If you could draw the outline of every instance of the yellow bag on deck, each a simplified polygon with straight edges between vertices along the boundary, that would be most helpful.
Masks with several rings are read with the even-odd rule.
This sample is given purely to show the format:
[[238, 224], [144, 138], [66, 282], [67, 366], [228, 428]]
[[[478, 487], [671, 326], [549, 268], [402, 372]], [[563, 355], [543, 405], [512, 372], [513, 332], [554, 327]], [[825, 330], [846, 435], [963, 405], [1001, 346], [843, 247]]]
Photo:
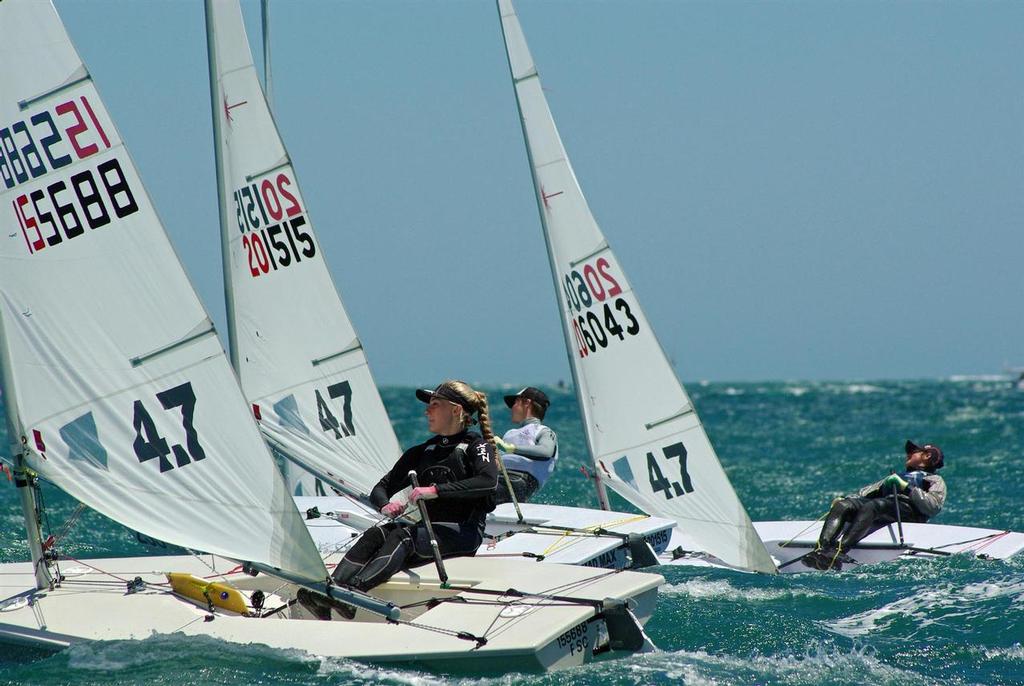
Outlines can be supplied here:
[[249, 610], [244, 597], [240, 591], [224, 583], [214, 582], [199, 578], [187, 573], [165, 573], [173, 591], [178, 594], [206, 606], [210, 605], [239, 614], [248, 614]]

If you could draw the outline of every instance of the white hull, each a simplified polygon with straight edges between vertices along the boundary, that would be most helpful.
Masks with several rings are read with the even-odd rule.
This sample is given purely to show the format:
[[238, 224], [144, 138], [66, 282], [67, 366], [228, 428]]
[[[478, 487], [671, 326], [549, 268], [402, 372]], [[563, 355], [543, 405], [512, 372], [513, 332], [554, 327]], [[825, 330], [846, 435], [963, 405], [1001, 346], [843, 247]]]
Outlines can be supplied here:
[[[656, 555], [667, 550], [675, 522], [667, 519], [605, 510], [526, 503], [520, 505], [525, 521], [519, 522], [512, 504], [499, 505], [487, 518], [486, 538], [476, 557], [525, 558], [555, 563], [619, 569], [633, 566], [629, 542], [623, 538], [632, 534], [645, 540]], [[296, 496], [295, 501], [300, 512], [305, 513], [314, 506], [321, 513], [320, 517], [306, 520], [307, 527], [320, 550], [326, 556], [344, 551], [355, 535], [381, 520], [381, 516], [362, 504], [347, 497], [316, 497]], [[594, 532], [601, 528], [616, 535], [600, 535]], [[564, 528], [577, 530], [567, 533]]]
[[[942, 557], [953, 554], [973, 555], [986, 559], [1005, 559], [1024, 550], [1024, 533], [972, 527], [925, 523], [906, 523], [902, 525], [903, 537], [901, 544], [899, 529], [896, 523], [879, 529], [862, 540], [861, 544], [848, 553], [856, 562], [842, 565], [842, 570], [848, 571], [861, 565], [888, 561], [903, 557]], [[815, 549], [822, 521], [768, 521], [754, 523], [754, 527], [777, 563], [780, 573], [818, 571], [801, 563], [800, 558]], [[677, 550], [691, 550], [684, 534], [676, 530], [666, 553], [658, 557], [664, 564], [702, 566], [728, 567], [719, 560], [698, 554], [680, 554]]]
[[[610, 597], [630, 601], [637, 621], [646, 623], [654, 609], [661, 576], [631, 572], [614, 573], [577, 567], [563, 567], [553, 576], [549, 567], [524, 562], [454, 558], [446, 561], [452, 589], [442, 589], [433, 565], [415, 568], [374, 589], [374, 595], [401, 605], [457, 595], [470, 602], [442, 602], [427, 610], [424, 606], [406, 609], [398, 625], [360, 610], [352, 620], [316, 621], [297, 605], [266, 618], [247, 617], [217, 608], [213, 612], [170, 591], [163, 573], [176, 570], [215, 581], [228, 581], [246, 595], [257, 588], [268, 594], [265, 611], [280, 606], [295, 590], [272, 577], [241, 575], [232, 563], [216, 558], [174, 557], [88, 560], [91, 570], [74, 561], [61, 563], [67, 579], [54, 591], [34, 591], [30, 563], [0, 564], [0, 642], [58, 649], [79, 641], [143, 639], [155, 634], [203, 635], [234, 643], [259, 643], [273, 648], [302, 650], [314, 655], [342, 657], [377, 663], [407, 663], [438, 671], [479, 673], [560, 669], [586, 663], [609, 647], [608, 624], [591, 602], [576, 604], [531, 597], [499, 597], [461, 588], [504, 590], [512, 588], [524, 593], [550, 593], [598, 602]], [[486, 639], [485, 644], [424, 629], [418, 624], [471, 634]], [[148, 584], [143, 591], [127, 594], [125, 581], [139, 576]]]

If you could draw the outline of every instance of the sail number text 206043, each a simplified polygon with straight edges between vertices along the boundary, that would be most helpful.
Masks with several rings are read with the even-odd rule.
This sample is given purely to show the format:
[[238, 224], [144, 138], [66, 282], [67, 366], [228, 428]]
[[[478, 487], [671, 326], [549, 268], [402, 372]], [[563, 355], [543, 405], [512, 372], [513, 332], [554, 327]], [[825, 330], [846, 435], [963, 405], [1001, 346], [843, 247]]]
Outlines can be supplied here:
[[[80, 236], [137, 212], [139, 206], [118, 158], [110, 157], [104, 161], [15, 196], [11, 204], [29, 253], [34, 254]], [[110, 148], [112, 144], [87, 96], [83, 95], [62, 102], [0, 129], [0, 179], [7, 190], [25, 184]]]
[[242, 235], [241, 243], [250, 275], [255, 278], [298, 263], [304, 258], [313, 258], [316, 254], [316, 245], [312, 234], [303, 229], [307, 222], [293, 179], [287, 172], [279, 172], [261, 180], [236, 189], [233, 194], [235, 204], [237, 225]]
[[567, 304], [567, 315], [571, 323], [577, 345], [577, 353], [582, 359], [607, 347], [612, 343], [625, 340], [627, 335], [634, 336], [640, 332], [640, 325], [630, 308], [628, 301], [622, 295], [623, 291], [607, 259], [601, 256], [592, 263], [588, 263], [563, 275], [563, 287]]

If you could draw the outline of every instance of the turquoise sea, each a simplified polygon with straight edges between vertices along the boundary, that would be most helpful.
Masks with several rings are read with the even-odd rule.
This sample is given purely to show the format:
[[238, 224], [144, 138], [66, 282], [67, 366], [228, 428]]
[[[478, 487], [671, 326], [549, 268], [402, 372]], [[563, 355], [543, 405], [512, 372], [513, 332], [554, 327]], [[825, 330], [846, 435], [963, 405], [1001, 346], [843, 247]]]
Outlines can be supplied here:
[[[772, 577], [707, 569], [657, 568], [668, 580], [647, 631], [661, 651], [552, 675], [510, 674], [500, 678], [457, 679], [251, 646], [243, 647], [176, 636], [78, 646], [50, 656], [7, 647], [0, 651], [0, 683], [19, 684], [429, 684], [957, 684], [1024, 684], [1024, 558], [1003, 563], [955, 557], [890, 563], [838, 574], [803, 574]], [[947, 455], [948, 506], [935, 521], [1024, 531], [1020, 492], [1024, 431], [1024, 394], [1000, 379], [968, 378], [938, 381], [693, 383], [687, 385], [723, 464], [752, 519], [816, 519], [834, 495], [852, 491], [901, 465], [904, 439], [939, 443]], [[594, 505], [593, 492], [578, 470], [584, 459], [584, 440], [572, 391], [549, 387], [553, 403], [547, 422], [559, 432], [562, 458], [558, 470], [539, 500], [561, 504]], [[84, 514], [69, 536], [65, 551], [76, 558], [151, 554], [120, 526], [92, 512]], [[409, 388], [387, 388], [383, 396], [403, 445], [426, 438], [422, 409]], [[13, 485], [0, 483], [0, 510], [4, 523], [0, 547], [2, 562], [27, 559], [20, 508]], [[53, 526], [58, 529], [74, 509], [74, 502], [51, 487], [43, 492]], [[497, 388], [489, 388], [499, 427], [509, 422]]]

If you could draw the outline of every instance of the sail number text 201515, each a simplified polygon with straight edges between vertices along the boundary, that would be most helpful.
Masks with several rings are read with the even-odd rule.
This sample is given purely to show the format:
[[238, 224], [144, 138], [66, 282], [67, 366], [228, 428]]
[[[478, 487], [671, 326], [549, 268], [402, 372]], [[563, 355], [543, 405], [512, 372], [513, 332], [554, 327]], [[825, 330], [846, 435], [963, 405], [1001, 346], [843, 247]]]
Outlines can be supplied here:
[[287, 172], [279, 172], [261, 181], [248, 184], [235, 190], [233, 194], [235, 204], [237, 225], [242, 235], [242, 247], [245, 252], [249, 273], [255, 278], [302, 261], [303, 257], [312, 259], [316, 254], [316, 247], [312, 234], [302, 229], [307, 223], [293, 179]]
[[[117, 157], [110, 157], [101, 163], [16, 196], [11, 203], [28, 250], [32, 254], [86, 234], [86, 228], [94, 230], [139, 211], [138, 203]], [[0, 179], [8, 190], [14, 188], [113, 147], [87, 96], [72, 98], [0, 129]]]
[[577, 344], [577, 353], [582, 359], [607, 347], [613, 342], [626, 340], [626, 335], [635, 336], [640, 330], [640, 324], [631, 311], [628, 301], [621, 295], [623, 291], [607, 259], [602, 256], [592, 263], [588, 263], [563, 275], [563, 287], [567, 304], [567, 315], [571, 323]]

